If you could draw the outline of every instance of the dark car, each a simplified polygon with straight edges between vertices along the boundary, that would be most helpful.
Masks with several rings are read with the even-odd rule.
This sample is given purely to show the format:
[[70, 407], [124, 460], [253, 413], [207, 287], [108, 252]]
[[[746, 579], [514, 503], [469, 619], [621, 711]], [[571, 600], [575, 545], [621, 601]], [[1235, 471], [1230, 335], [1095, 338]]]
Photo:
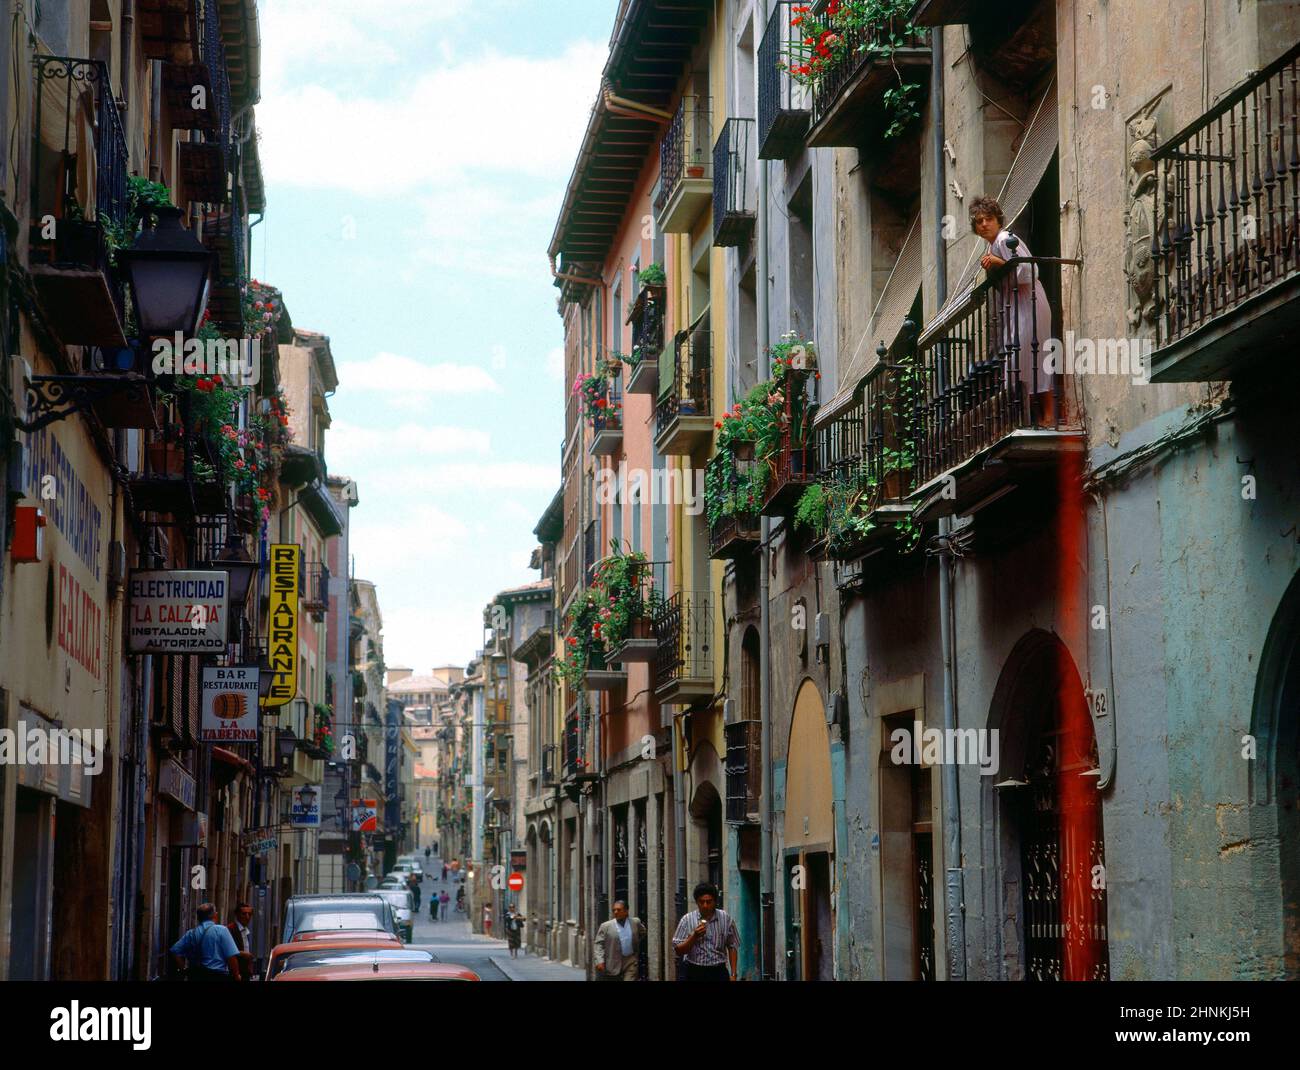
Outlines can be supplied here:
[[373, 893], [354, 893], [330, 895], [304, 895], [291, 897], [286, 905], [281, 943], [291, 942], [299, 933], [335, 930], [368, 930], [392, 933], [398, 932], [393, 909], [386, 899]]

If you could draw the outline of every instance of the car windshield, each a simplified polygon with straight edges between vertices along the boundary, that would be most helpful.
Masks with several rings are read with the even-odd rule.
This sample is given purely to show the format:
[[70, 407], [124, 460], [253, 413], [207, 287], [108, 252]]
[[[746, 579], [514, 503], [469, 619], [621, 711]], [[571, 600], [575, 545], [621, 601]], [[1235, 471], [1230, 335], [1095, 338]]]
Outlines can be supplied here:
[[317, 911], [305, 912], [296, 928], [297, 932], [315, 931], [337, 929], [387, 929], [380, 908], [376, 908], [363, 912]]
[[434, 955], [427, 951], [417, 949], [359, 948], [355, 949], [304, 950], [286, 953], [277, 958], [269, 975], [273, 977], [284, 971], [308, 967], [344, 965], [365, 962], [436, 962]]

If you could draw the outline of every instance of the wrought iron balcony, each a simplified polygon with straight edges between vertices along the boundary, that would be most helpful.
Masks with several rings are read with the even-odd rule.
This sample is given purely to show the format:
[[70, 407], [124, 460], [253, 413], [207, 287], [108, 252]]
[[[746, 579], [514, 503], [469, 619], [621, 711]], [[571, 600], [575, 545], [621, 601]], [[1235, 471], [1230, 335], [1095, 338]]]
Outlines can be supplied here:
[[588, 522], [583, 533], [583, 555], [582, 564], [585, 581], [588, 585], [593, 581], [596, 566], [602, 558], [602, 549], [600, 543], [600, 520], [596, 518]]
[[[110, 240], [126, 241], [128, 149], [106, 64], [96, 60], [41, 55], [35, 56], [35, 128], [31, 180], [31, 272], [42, 302], [64, 343], [115, 348], [125, 347], [125, 288], [112, 264]], [[94, 114], [93, 162], [85, 159], [82, 112]], [[93, 203], [80, 201], [88, 188], [93, 191]]]
[[850, 403], [820, 423], [815, 432], [817, 477], [827, 497], [827, 529], [822, 549], [831, 559], [850, 560], [866, 555], [898, 534], [898, 525], [909, 517], [912, 509], [904, 500], [911, 488], [912, 466], [911, 411], [918, 379], [912, 364], [901, 365], [889, 362], [884, 346], [878, 352], [879, 360], [863, 380]]
[[567, 780], [583, 775], [587, 772], [582, 742], [581, 701], [571, 707], [565, 717], [563, 737], [563, 778]]
[[713, 596], [710, 591], [677, 591], [666, 600], [655, 619], [654, 629], [658, 645], [654, 677], [656, 699], [664, 705], [691, 705], [711, 699], [714, 693], [712, 643], [714, 619]]
[[1152, 356], [1152, 381], [1229, 380], [1253, 363], [1259, 365], [1278, 354], [1281, 342], [1290, 345], [1300, 324], [1300, 118], [1300, 45], [1296, 45], [1150, 154], [1156, 166], [1154, 188], [1146, 201], [1153, 211], [1151, 244], [1157, 348]]
[[231, 90], [217, 4], [211, 0], [191, 0], [195, 7], [196, 49], [192, 61], [164, 63], [163, 74], [167, 113], [175, 129], [203, 131], [203, 140], [185, 141], [178, 146], [178, 170], [189, 200], [216, 204], [225, 203], [228, 196], [228, 173], [234, 164], [236, 156], [231, 127]]
[[666, 288], [658, 285], [643, 285], [629, 313], [628, 320], [632, 325], [632, 350], [627, 366], [625, 390], [629, 394], [657, 394], [659, 383], [659, 361], [664, 348], [664, 321], [666, 309]]
[[931, 55], [928, 30], [913, 27], [905, 16], [890, 16], [868, 25], [840, 30], [844, 43], [840, 60], [816, 78], [811, 87], [811, 111], [807, 142], [810, 147], [858, 147], [881, 135], [887, 115], [885, 92], [898, 91], [901, 85], [915, 84], [923, 94], [928, 86]]
[[592, 437], [589, 446], [589, 453], [594, 456], [610, 456], [621, 451], [623, 439], [623, 400], [621, 374], [602, 380], [591, 421]]
[[243, 290], [246, 279], [245, 248], [245, 235], [246, 218], [237, 205], [213, 206], [204, 216], [203, 241], [216, 255], [217, 260], [209, 293], [208, 309], [212, 321], [218, 328], [233, 332], [243, 332]]
[[660, 151], [661, 166], [660, 191], [655, 202], [655, 213], [660, 230], [666, 233], [689, 233], [701, 213], [712, 199], [712, 148], [711, 101], [707, 96], [688, 95], [683, 97], [661, 144]]
[[767, 487], [767, 497], [761, 512], [770, 517], [782, 517], [790, 514], [807, 487], [815, 481], [815, 444], [812, 428], [813, 411], [808, 396], [808, 384], [812, 377], [812, 370], [787, 370], [783, 389], [782, 413], [779, 447], [773, 456], [768, 459], [770, 470]]
[[944, 317], [927, 328], [918, 341], [916, 355], [916, 404], [913, 412], [914, 472], [912, 498], [921, 517], [971, 512], [1001, 494], [1034, 469], [1052, 465], [1062, 453], [1083, 450], [1083, 434], [1064, 416], [1062, 376], [1050, 373], [1042, 359], [1059, 313], [1041, 294], [1058, 292], [1061, 266], [1078, 266], [1080, 260], [1014, 257], [976, 287]]
[[797, 33], [797, 28], [791, 25], [794, 7], [803, 5], [800, 0], [778, 0], [771, 11], [758, 52], [758, 96], [757, 121], [758, 155], [759, 159], [788, 159], [802, 149], [809, 122], [811, 106], [810, 91], [793, 77], [784, 58], [791, 53], [792, 36]]
[[687, 455], [709, 442], [714, 429], [711, 411], [711, 389], [712, 332], [703, 328], [678, 332], [673, 345], [673, 383], [668, 393], [659, 398], [656, 407], [656, 447], [662, 455]]
[[757, 720], [744, 720], [725, 725], [726, 821], [733, 824], [756, 824], [760, 818], [762, 786], [761, 734], [762, 722]]
[[659, 646], [654, 631], [654, 619], [657, 614], [667, 588], [668, 563], [645, 561], [636, 566], [633, 582], [633, 589], [628, 599], [628, 622], [626, 634], [616, 643], [609, 643], [608, 660], [622, 664], [655, 662]]
[[710, 557], [719, 560], [734, 560], [748, 557], [760, 541], [760, 503], [747, 500], [746, 482], [736, 464], [723, 453], [710, 458], [706, 471], [706, 488], [711, 496], [716, 494], [719, 498], [715, 516], [709, 526]]
[[302, 590], [301, 607], [310, 614], [316, 622], [323, 620], [329, 605], [329, 590], [330, 572], [325, 563], [317, 561], [305, 566], [304, 579]]
[[713, 150], [713, 203], [714, 245], [725, 247], [741, 246], [750, 239], [756, 223], [757, 185], [757, 166], [751, 167], [751, 160], [754, 149], [754, 120], [731, 118], [726, 121]]

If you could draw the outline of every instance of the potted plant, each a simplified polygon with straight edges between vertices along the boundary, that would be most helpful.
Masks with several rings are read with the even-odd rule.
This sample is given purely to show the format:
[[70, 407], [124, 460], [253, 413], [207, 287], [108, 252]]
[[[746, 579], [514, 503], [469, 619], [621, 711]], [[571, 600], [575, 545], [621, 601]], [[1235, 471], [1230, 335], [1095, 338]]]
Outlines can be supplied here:
[[155, 476], [174, 477], [183, 475], [185, 463], [184, 452], [180, 444], [180, 430], [177, 425], [169, 424], [164, 429], [162, 437], [148, 444], [146, 448], [151, 474]]
[[638, 273], [638, 279], [642, 288], [651, 287], [663, 287], [666, 283], [666, 275], [662, 264], [658, 262], [652, 262]]

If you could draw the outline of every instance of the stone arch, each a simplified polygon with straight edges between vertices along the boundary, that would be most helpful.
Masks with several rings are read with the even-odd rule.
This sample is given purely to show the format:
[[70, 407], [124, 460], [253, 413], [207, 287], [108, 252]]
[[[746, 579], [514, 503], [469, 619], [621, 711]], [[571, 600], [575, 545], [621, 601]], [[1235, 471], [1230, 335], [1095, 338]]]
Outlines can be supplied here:
[[1257, 674], [1250, 729], [1256, 753], [1249, 765], [1250, 789], [1249, 822], [1253, 852], [1252, 875], [1257, 952], [1264, 977], [1300, 978], [1300, 711], [1300, 572], [1287, 588], [1272, 619]]
[[[987, 812], [994, 814], [999, 845], [999, 874], [1003, 897], [999, 939], [1014, 946], [1004, 948], [1001, 958], [1006, 976], [1033, 979], [1103, 979], [1109, 976], [1108, 925], [1105, 880], [1104, 836], [1095, 735], [1079, 673], [1067, 648], [1056, 634], [1034, 628], [1019, 640], [1004, 663], [990, 706], [987, 728], [998, 731], [999, 772], [981, 780]], [[1067, 941], [1060, 933], [1078, 934]]]

